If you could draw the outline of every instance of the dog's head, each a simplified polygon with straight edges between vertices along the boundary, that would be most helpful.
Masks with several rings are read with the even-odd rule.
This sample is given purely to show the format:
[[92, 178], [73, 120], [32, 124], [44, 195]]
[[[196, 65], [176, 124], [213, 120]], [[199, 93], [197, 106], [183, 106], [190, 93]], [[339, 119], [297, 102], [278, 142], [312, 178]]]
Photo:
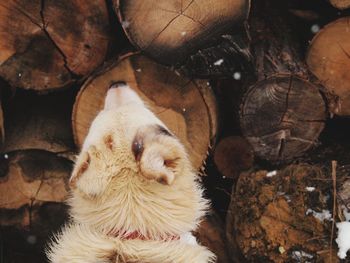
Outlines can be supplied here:
[[130, 169], [136, 171], [141, 180], [150, 180], [165, 185], [171, 185], [174, 181], [176, 177], [182, 173], [184, 166], [188, 166], [188, 160], [186, 152], [183, 146], [179, 141], [154, 114], [147, 109], [142, 101], [136, 93], [124, 83], [118, 83], [113, 85], [107, 94], [104, 108], [99, 114], [93, 122], [83, 146], [82, 151], [77, 160], [70, 182], [71, 188], [77, 188], [88, 196], [92, 197], [96, 197], [104, 191], [112, 179], [120, 174], [122, 170]]
[[[108, 224], [114, 220], [113, 224], [117, 224], [119, 228], [126, 224], [121, 218], [128, 222], [127, 228], [143, 228], [139, 213], [144, 217], [156, 217], [160, 209], [164, 208], [165, 217], [159, 221], [171, 221], [172, 217], [183, 220], [178, 213], [184, 213], [184, 220], [188, 226], [196, 222], [201, 215], [207, 203], [201, 198], [202, 191], [195, 181], [196, 175], [193, 171], [184, 147], [180, 142], [167, 128], [144, 104], [138, 95], [124, 83], [117, 83], [110, 88], [106, 96], [104, 108], [97, 116], [92, 124], [74, 168], [70, 181], [74, 199], [79, 202], [72, 203], [72, 211], [82, 220], [88, 221], [92, 218], [91, 213], [100, 213], [99, 218], [95, 220], [101, 228], [111, 229], [112, 225], [107, 227], [102, 224]], [[129, 216], [124, 214], [129, 214], [130, 218], [124, 219]]]

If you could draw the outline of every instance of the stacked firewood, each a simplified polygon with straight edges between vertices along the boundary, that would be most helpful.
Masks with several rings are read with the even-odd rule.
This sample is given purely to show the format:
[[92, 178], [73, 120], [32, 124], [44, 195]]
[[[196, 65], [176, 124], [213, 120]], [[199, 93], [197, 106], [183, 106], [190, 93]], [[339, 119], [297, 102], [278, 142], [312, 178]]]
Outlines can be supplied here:
[[[350, 0], [319, 0], [320, 7], [313, 7], [300, 0], [277, 1], [223, 0], [173, 0], [165, 1], [143, 0], [61, 0], [3, 1], [0, 5], [0, 75], [1, 102], [0, 123], [1, 150], [0, 167], [0, 262], [46, 262], [43, 254], [44, 246], [52, 235], [67, 219], [66, 201], [69, 192], [68, 181], [73, 163], [92, 121], [103, 105], [105, 95], [111, 84], [117, 81], [126, 81], [184, 144], [194, 165], [203, 176], [203, 182], [213, 203], [213, 210], [195, 233], [199, 241], [213, 250], [218, 256], [218, 262], [337, 262], [336, 221], [346, 220], [346, 210], [350, 208], [350, 185], [347, 165], [350, 161], [346, 154], [347, 138], [332, 130], [335, 126], [346, 131], [349, 125], [346, 119], [350, 114], [350, 17], [346, 16]], [[338, 168], [329, 169], [331, 160], [338, 160]]]

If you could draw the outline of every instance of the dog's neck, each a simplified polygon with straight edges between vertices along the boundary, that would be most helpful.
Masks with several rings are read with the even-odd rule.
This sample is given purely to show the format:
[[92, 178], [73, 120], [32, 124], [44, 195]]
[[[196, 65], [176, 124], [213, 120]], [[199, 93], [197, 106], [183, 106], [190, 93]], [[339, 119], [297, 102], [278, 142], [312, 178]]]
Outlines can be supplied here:
[[[73, 197], [70, 202], [72, 208], [71, 213], [75, 221], [89, 225], [107, 234], [112, 233], [115, 235], [123, 233], [135, 233], [130, 236], [143, 236], [148, 239], [157, 240], [181, 235], [184, 233], [194, 230], [207, 209], [207, 204], [206, 200], [202, 198], [202, 191], [200, 187], [191, 176], [183, 176], [173, 185], [167, 188], [157, 183], [151, 184], [138, 183], [137, 175], [127, 174], [116, 177], [117, 183], [104, 195], [105, 199], [90, 200], [84, 199], [81, 195], [73, 193]], [[130, 181], [133, 176], [135, 181]]]

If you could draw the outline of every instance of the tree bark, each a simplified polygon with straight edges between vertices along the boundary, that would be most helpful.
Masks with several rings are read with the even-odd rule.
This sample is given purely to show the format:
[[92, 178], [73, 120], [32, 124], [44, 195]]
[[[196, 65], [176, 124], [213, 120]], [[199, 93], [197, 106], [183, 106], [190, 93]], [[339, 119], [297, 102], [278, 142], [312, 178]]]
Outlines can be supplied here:
[[72, 124], [76, 144], [80, 147], [84, 140], [92, 121], [103, 106], [106, 93], [113, 82], [120, 81], [124, 81], [130, 85], [144, 100], [150, 108], [169, 128], [181, 141], [186, 147], [193, 164], [195, 168], [201, 168], [207, 155], [208, 148], [216, 134], [216, 130], [217, 126], [216, 121], [217, 116], [211, 116], [217, 112], [215, 98], [208, 89], [204, 89], [201, 85], [182, 76], [170, 69], [160, 65], [140, 55], [127, 55], [114, 64], [103, 71], [90, 78], [81, 89], [76, 99], [73, 111]]
[[67, 86], [75, 80], [92, 72], [104, 59], [107, 51], [108, 41], [108, 14], [105, 1], [101, 0], [94, 1], [70, 0], [57, 1], [51, 0], [28, 0], [4, 1], [0, 6], [0, 36], [2, 40], [0, 44], [0, 76], [7, 80], [12, 86], [43, 91], [61, 88]]
[[168, 65], [181, 64], [192, 54], [202, 47], [229, 30], [233, 26], [239, 24], [246, 19], [249, 11], [250, 4], [250, 0], [206, 0], [202, 1], [188, 0], [158, 1], [154, 0], [113, 0], [115, 8], [125, 32], [134, 46], [159, 62]]
[[350, 115], [350, 89], [348, 84], [350, 81], [350, 76], [348, 73], [348, 69], [350, 66], [350, 17], [343, 17], [327, 25], [315, 36], [310, 45], [307, 55], [307, 63], [311, 72], [315, 75], [328, 90], [338, 96], [340, 106], [336, 109], [334, 113], [339, 115], [348, 116]]
[[290, 30], [282, 18], [281, 10], [272, 8], [274, 4], [279, 5], [274, 1], [256, 3], [255, 11], [250, 21], [252, 42], [251, 44], [253, 56], [255, 57], [255, 66], [256, 72], [255, 77], [247, 81], [248, 90], [243, 98], [240, 114], [240, 121], [243, 134], [251, 144], [257, 156], [272, 161], [279, 161], [291, 159], [302, 154], [311, 147], [315, 145], [318, 137], [323, 128], [327, 116], [326, 107], [321, 88], [310, 81], [308, 72], [298, 53], [298, 49], [292, 39]]
[[[248, 262], [303, 262], [307, 261], [314, 262], [337, 262], [336, 248], [330, 249], [329, 244], [332, 215], [328, 215], [327, 211], [332, 211], [332, 202], [327, 201], [326, 195], [332, 196], [332, 186], [329, 182], [330, 175], [324, 172], [319, 167], [302, 164], [304, 165], [291, 165], [282, 170], [270, 172], [262, 171], [241, 174], [236, 186], [233, 191], [227, 217], [227, 234], [230, 246], [234, 248], [238, 247]], [[332, 252], [333, 261], [328, 261]]]

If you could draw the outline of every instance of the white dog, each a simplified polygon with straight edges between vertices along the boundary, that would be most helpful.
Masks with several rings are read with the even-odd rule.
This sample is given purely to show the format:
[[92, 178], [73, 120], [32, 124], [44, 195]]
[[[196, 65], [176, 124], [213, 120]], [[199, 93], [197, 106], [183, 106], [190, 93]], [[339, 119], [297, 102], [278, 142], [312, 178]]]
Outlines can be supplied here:
[[159, 263], [198, 263], [215, 262], [215, 255], [206, 248], [197, 244], [191, 233], [196, 228], [207, 209], [208, 203], [202, 196], [202, 190], [196, 180], [197, 176], [190, 163], [184, 147], [179, 141], [151, 111], [147, 109], [138, 95], [124, 83], [116, 83], [107, 93], [104, 109], [99, 113], [93, 122], [76, 163], [70, 181], [72, 195], [69, 201], [71, 208], [70, 212], [72, 220], [52, 242], [47, 252], [48, 257], [52, 263], [90, 263], [109, 262], [113, 263], [126, 262]]

